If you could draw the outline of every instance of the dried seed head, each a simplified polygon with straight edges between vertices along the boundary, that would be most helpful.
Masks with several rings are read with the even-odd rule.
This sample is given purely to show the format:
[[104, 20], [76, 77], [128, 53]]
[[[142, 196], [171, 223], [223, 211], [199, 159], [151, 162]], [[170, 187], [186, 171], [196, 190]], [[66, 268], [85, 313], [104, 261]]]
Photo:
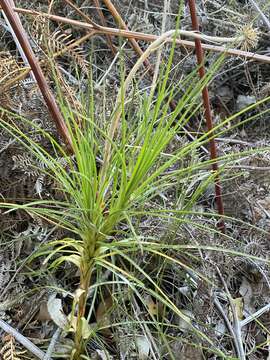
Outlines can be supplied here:
[[258, 29], [257, 28], [253, 28], [251, 24], [242, 26], [239, 32], [239, 33], [241, 40], [241, 48], [246, 51], [249, 51], [250, 49], [255, 48], [258, 42], [260, 33]]

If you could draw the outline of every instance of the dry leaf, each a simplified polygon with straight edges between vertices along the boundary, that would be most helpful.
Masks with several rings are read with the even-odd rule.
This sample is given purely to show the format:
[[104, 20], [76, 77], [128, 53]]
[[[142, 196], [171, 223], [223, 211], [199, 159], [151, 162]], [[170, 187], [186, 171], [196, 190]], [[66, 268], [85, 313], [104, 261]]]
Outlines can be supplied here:
[[[99, 326], [103, 326], [108, 327], [111, 325], [111, 321], [110, 310], [111, 310], [113, 305], [113, 301], [111, 296], [108, 296], [108, 297], [101, 301], [98, 306], [96, 313], [96, 320]], [[109, 328], [106, 328], [99, 331], [105, 336], [110, 336], [111, 334], [111, 332]]]
[[84, 340], [85, 338], [85, 340], [89, 338], [93, 332], [93, 331], [90, 326], [90, 325], [87, 320], [83, 317], [82, 319], [81, 317], [82, 327], [82, 336]]
[[[236, 315], [239, 320], [242, 320], [243, 318], [243, 298], [241, 297], [233, 299], [232, 300], [233, 304], [234, 304]], [[233, 314], [231, 309], [230, 309], [229, 314], [229, 318], [232, 322], [233, 320]]]
[[163, 306], [162, 304], [158, 302], [154, 302], [151, 296], [149, 295], [148, 294], [145, 298], [145, 303], [147, 307], [149, 314], [153, 316], [161, 316], [163, 313]]
[[136, 345], [138, 352], [138, 360], [144, 360], [148, 359], [148, 354], [149, 356], [151, 346], [149, 341], [147, 337], [145, 336], [137, 336], [135, 340]]
[[113, 358], [114, 357], [110, 356], [108, 352], [104, 350], [101, 350], [97, 349], [96, 352], [97, 357], [95, 357], [95, 359], [100, 360], [112, 360]]
[[204, 358], [201, 349], [198, 347], [193, 346], [189, 344], [185, 344], [182, 349], [181, 352], [181, 357], [179, 357], [179, 354], [175, 354], [177, 359], [190, 360], [203, 360]]
[[108, 312], [109, 312], [113, 305], [113, 301], [111, 296], [108, 296], [108, 297], [104, 299], [99, 303], [96, 313], [96, 318], [97, 322], [103, 322], [103, 319], [108, 316]]
[[[91, 327], [86, 318], [82, 317], [80, 320], [82, 325], [81, 329], [82, 333], [82, 338], [86, 340], [87, 339], [90, 337], [93, 332], [92, 328]], [[69, 331], [76, 333], [76, 331], [78, 323], [78, 317], [74, 316], [71, 317], [71, 315], [69, 316], [70, 322], [70, 326]]]
[[56, 298], [56, 294], [54, 294], [48, 299], [47, 306], [48, 312], [50, 315], [52, 320], [54, 321], [56, 325], [62, 329], [65, 329], [68, 323], [68, 321], [67, 317], [64, 313], [62, 307], [62, 303], [61, 299]]
[[251, 314], [255, 312], [256, 310], [254, 306], [252, 305], [253, 299], [253, 290], [251, 285], [248, 280], [244, 277], [242, 278], [242, 282], [239, 289], [239, 293], [242, 297], [244, 301], [244, 310], [249, 314]]
[[182, 319], [184, 318], [179, 318], [179, 326], [180, 330], [184, 331], [184, 332], [189, 330], [192, 329], [192, 321], [194, 318], [194, 316], [192, 312], [186, 309], [181, 309], [181, 311], [183, 314], [187, 319], [187, 320]]
[[43, 301], [40, 304], [40, 308], [38, 313], [36, 317], [36, 320], [43, 321], [45, 321], [52, 320], [52, 319], [48, 311], [47, 304], [47, 302]]

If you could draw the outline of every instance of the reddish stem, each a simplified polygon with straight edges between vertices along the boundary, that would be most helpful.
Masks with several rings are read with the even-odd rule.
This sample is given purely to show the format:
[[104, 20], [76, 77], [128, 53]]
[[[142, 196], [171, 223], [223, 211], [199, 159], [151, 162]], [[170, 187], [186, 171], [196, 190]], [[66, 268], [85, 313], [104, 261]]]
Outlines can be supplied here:
[[[112, 3], [111, 0], [103, 0], [104, 3], [110, 12], [114, 19], [117, 25], [122, 29], [126, 31], [129, 31], [128, 27], [122, 18], [120, 14], [116, 8]], [[136, 53], [140, 56], [143, 54], [143, 50], [140, 47], [135, 38], [129, 38], [131, 45]], [[145, 65], [146, 69], [149, 69], [150, 73], [153, 74], [153, 70], [151, 64], [147, 58], [144, 62], [144, 67]]]
[[[222, 195], [222, 189], [219, 176], [218, 169], [218, 163], [214, 162], [212, 165], [212, 170], [216, 173], [215, 178], [215, 198], [219, 215], [222, 216], [218, 223], [218, 228], [225, 234], [225, 226], [224, 221], [222, 217], [224, 214], [224, 209]], [[211, 132], [213, 128], [213, 125], [211, 109], [209, 94], [207, 85], [202, 90], [202, 95], [205, 112], [206, 123], [208, 131]], [[199, 67], [199, 75], [201, 79], [205, 76], [204, 58], [204, 54], [202, 46], [200, 39], [195, 39], [195, 48], [197, 60]], [[190, 10], [192, 25], [194, 31], [199, 31], [199, 25], [196, 10], [195, 0], [188, 0]], [[210, 138], [209, 142], [210, 148], [210, 155], [212, 160], [217, 159], [217, 152], [216, 143], [214, 138]]]
[[[67, 4], [75, 10], [82, 18], [86, 20], [86, 22], [92, 25], [96, 28], [99, 28], [99, 25], [96, 23], [88, 16], [82, 11], [81, 11], [79, 7], [78, 7], [70, 0], [64, 0]], [[100, 7], [99, 0], [93, 0], [100, 18], [103, 26], [106, 27], [106, 21], [102, 11]], [[115, 55], [116, 54], [116, 50], [113, 44], [112, 39], [110, 34], [106, 35], [108, 45], [111, 49], [113, 54]]]
[[[96, 7], [96, 9], [100, 18], [102, 24], [105, 28], [107, 25], [106, 20], [102, 11], [100, 7], [100, 5], [99, 0], [93, 0]], [[110, 48], [113, 54], [116, 55], [117, 52], [115, 46], [113, 44], [112, 39], [110, 35], [108, 35], [106, 36], [108, 45]]]
[[3, 10], [11, 25], [29, 63], [41, 92], [50, 112], [53, 119], [63, 139], [71, 151], [72, 147], [72, 143], [67, 127], [60, 111], [53, 95], [49, 88], [48, 84], [37, 59], [35, 56], [21, 22], [18, 14], [13, 10], [12, 3], [8, 0], [0, 0], [0, 3]]

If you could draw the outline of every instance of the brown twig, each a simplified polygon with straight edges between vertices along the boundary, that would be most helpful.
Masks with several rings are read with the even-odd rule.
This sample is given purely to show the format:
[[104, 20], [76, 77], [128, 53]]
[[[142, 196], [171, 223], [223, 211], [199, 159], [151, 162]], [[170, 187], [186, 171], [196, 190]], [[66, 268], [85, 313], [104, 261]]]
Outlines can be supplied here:
[[58, 130], [66, 144], [72, 150], [72, 142], [67, 128], [61, 113], [55, 100], [54, 96], [50, 90], [44, 75], [37, 59], [32, 49], [28, 39], [18, 15], [14, 10], [9, 1], [10, 0], [1, 0], [0, 2], [2, 8], [12, 27], [29, 63], [34, 75], [38, 85]]
[[[103, 1], [108, 9], [115, 20], [116, 24], [122, 29], [126, 31], [129, 31], [128, 27], [122, 18], [120, 14], [110, 0], [103, 0]], [[143, 50], [140, 47], [136, 40], [136, 38], [132, 37], [134, 38], [129, 38], [131, 45], [139, 57], [143, 54]], [[153, 70], [151, 65], [148, 59], [147, 58], [144, 62], [144, 66], [149, 69], [152, 74], [153, 72]]]
[[78, 7], [70, 0], [64, 0], [67, 4], [77, 12], [85, 21], [93, 26], [93, 28], [94, 28], [98, 29], [99, 27], [100, 26], [96, 23], [90, 18], [82, 11], [81, 11], [79, 7]]
[[[96, 7], [96, 9], [100, 18], [102, 24], [105, 28], [107, 25], [106, 20], [103, 13], [101, 9], [99, 0], [93, 0]], [[114, 45], [113, 44], [112, 39], [110, 35], [108, 35], [106, 36], [108, 45], [114, 55], [116, 54], [116, 50]]]
[[0, 328], [4, 330], [4, 331], [12, 336], [30, 352], [36, 357], [39, 359], [44, 359], [45, 353], [41, 350], [33, 343], [28, 339], [21, 334], [19, 332], [4, 321], [0, 319]]
[[[79, 7], [78, 7], [70, 0], [64, 0], [67, 4], [75, 10], [87, 23], [92, 24], [95, 28], [99, 28], [99, 25], [93, 21], [93, 20], [82, 11], [81, 11]], [[99, 1], [100, 0], [93, 0], [96, 7], [101, 20], [102, 25], [106, 27], [106, 21], [104, 17], [103, 13], [100, 8]], [[108, 44], [114, 55], [116, 52], [115, 48], [114, 46], [110, 35], [108, 35], [106, 36]]]
[[[13, 10], [19, 13], [47, 18], [53, 21], [67, 24], [87, 30], [93, 31], [93, 35], [97, 34], [101, 34], [105, 35], [108, 34], [113, 36], [124, 37], [124, 38], [142, 40], [148, 42], [152, 42], [158, 39], [158, 36], [151, 34], [147, 34], [143, 33], [100, 26], [101, 25], [95, 24], [95, 25], [59, 16], [36, 11], [34, 10], [19, 8], [15, 7]], [[246, 59], [270, 64], [270, 56], [262, 55], [246, 51], [236, 49], [228, 48], [224, 46], [218, 46], [202, 43], [201, 45], [204, 50], [206, 50], [220, 53], [224, 53], [228, 55], [237, 56]], [[192, 41], [179, 39], [175, 39], [175, 43], [180, 46], [194, 49], [196, 44]], [[169, 38], [165, 41], [170, 42], [174, 42], [174, 38]], [[194, 35], [200, 36], [200, 34], [193, 33], [193, 37]]]
[[[222, 195], [222, 190], [220, 181], [218, 163], [213, 161], [212, 169], [215, 173], [215, 198], [219, 215], [222, 216], [218, 223], [218, 226], [223, 233], [225, 233], [225, 226], [223, 218], [224, 214], [224, 209]], [[208, 132], [212, 132], [213, 128], [213, 125], [211, 109], [209, 94], [207, 84], [202, 90], [203, 106], [204, 104], [206, 124]], [[205, 76], [204, 59], [204, 55], [200, 39], [195, 39], [196, 53], [197, 60], [199, 67], [199, 76], [202, 80]], [[199, 31], [199, 25], [196, 10], [195, 0], [188, 0], [190, 10], [192, 25], [194, 31]], [[210, 154], [211, 160], [217, 159], [217, 152], [216, 143], [214, 137], [209, 139], [210, 150]]]

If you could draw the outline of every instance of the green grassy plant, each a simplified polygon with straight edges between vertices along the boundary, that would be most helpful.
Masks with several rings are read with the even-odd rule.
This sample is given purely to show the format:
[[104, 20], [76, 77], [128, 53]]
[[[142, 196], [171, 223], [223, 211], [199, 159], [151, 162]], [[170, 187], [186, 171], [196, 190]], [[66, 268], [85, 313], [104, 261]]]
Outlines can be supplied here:
[[[69, 330], [74, 332], [74, 347], [71, 358], [77, 360], [85, 353], [85, 345], [93, 332], [89, 325], [90, 315], [86, 311], [89, 289], [96, 287], [92, 279], [95, 271], [109, 270], [113, 275], [113, 284], [117, 287], [121, 282], [130, 288], [143, 303], [142, 291], [149, 294], [178, 317], [189, 323], [189, 319], [174, 303], [158, 283], [135, 261], [134, 254], [138, 256], [144, 252], [180, 267], [186, 272], [197, 272], [168, 251], [185, 252], [192, 254], [192, 250], [198, 249], [198, 245], [167, 244], [156, 236], [150, 236], [140, 233], [136, 224], [143, 218], [169, 219], [178, 224], [190, 224], [200, 231], [226, 237], [212, 227], [201, 221], [196, 221], [196, 217], [215, 216], [193, 212], [193, 206], [216, 175], [211, 171], [202, 178], [199, 170], [209, 168], [212, 160], [201, 162], [199, 156], [191, 161], [187, 161], [188, 155], [197, 154], [199, 147], [206, 144], [215, 131], [219, 135], [223, 133], [224, 125], [244, 114], [244, 110], [218, 125], [212, 132], [201, 136], [194, 141], [168, 152], [168, 147], [192, 116], [201, 109], [200, 96], [202, 88], [209, 82], [223, 61], [222, 56], [217, 59], [203, 79], [197, 79], [197, 69], [179, 83], [170, 84], [169, 79], [174, 51], [173, 47], [167, 63], [161, 66], [159, 80], [148, 96], [134, 89], [131, 101], [128, 94], [131, 82], [135, 79], [138, 70], [145, 59], [158, 47], [166, 41], [168, 34], [150, 46], [138, 61], [125, 81], [121, 85], [115, 106], [106, 124], [102, 123], [103, 113], [99, 119], [95, 109], [95, 97], [90, 76], [88, 98], [82, 101], [83, 109], [79, 114], [73, 110], [64, 97], [59, 94], [59, 104], [68, 127], [74, 153], [72, 155], [49, 134], [19, 116], [19, 120], [50, 140], [52, 150], [48, 151], [31, 139], [31, 134], [24, 134], [14, 116], [12, 121], [1, 120], [1, 126], [44, 164], [44, 173], [53, 179], [63, 196], [63, 200], [35, 200], [21, 205], [2, 203], [2, 206], [12, 209], [21, 208], [67, 230], [73, 235], [67, 238], [57, 239], [46, 244], [34, 256], [44, 256], [44, 262], [52, 270], [66, 262], [70, 262], [78, 268], [80, 275], [80, 284], [75, 294]], [[147, 206], [169, 189], [173, 188], [178, 184], [183, 184], [178, 192], [182, 195], [181, 203], [174, 207], [153, 209]], [[196, 326], [191, 326], [194, 333], [212, 351], [225, 358], [226, 354], [215, 346], [213, 341], [209, 338]], [[198, 176], [201, 184], [191, 196], [185, 194], [185, 187]], [[228, 162], [233, 162], [241, 154], [233, 154], [221, 158], [221, 171]], [[162, 334], [162, 324], [151, 314], [151, 320], [159, 334]], [[180, 97], [175, 111], [170, 111], [169, 104], [171, 100]], [[174, 358], [165, 336], [161, 336], [167, 348], [170, 357]], [[197, 273], [205, 281], [210, 281], [202, 274]], [[180, 88], [186, 88], [185, 93], [180, 95]], [[209, 246], [212, 251], [221, 251]], [[249, 109], [254, 108], [259, 105], [251, 105]], [[124, 223], [126, 230], [121, 229]]]

